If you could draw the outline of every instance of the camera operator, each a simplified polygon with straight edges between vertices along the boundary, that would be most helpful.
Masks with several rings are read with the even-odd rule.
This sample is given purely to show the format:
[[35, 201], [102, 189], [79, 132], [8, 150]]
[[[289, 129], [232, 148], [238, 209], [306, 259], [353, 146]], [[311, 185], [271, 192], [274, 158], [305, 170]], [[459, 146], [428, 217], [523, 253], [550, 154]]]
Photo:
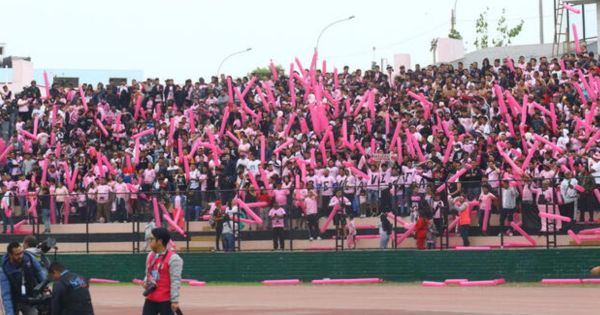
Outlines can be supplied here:
[[43, 242], [38, 244], [37, 239], [32, 235], [27, 235], [23, 241], [23, 249], [27, 252], [33, 255], [35, 259], [39, 262], [42, 268], [44, 268], [47, 273], [50, 266], [50, 261], [45, 255], [46, 252], [51, 249], [48, 246], [48, 241]]
[[34, 287], [48, 278], [45, 271], [31, 253], [24, 251], [23, 247], [17, 242], [11, 242], [7, 248], [7, 252], [4, 256], [2, 262], [2, 268], [0, 272], [0, 288], [5, 315], [16, 315], [20, 312], [24, 315], [38, 315], [38, 310], [28, 303], [28, 298], [33, 298], [34, 292]]
[[146, 298], [143, 309], [143, 315], [170, 315], [178, 312], [179, 306], [179, 300], [180, 284], [183, 265], [183, 261], [179, 255], [167, 249], [167, 246], [171, 238], [167, 228], [156, 228], [151, 231], [152, 236], [149, 239], [152, 252], [149, 253], [146, 264], [146, 276], [144, 280], [144, 295]]
[[51, 305], [52, 315], [93, 315], [94, 313], [89, 288], [88, 282], [82, 277], [65, 269], [63, 265], [57, 262], [53, 262], [49, 268], [49, 273], [54, 282], [52, 290], [52, 298]]

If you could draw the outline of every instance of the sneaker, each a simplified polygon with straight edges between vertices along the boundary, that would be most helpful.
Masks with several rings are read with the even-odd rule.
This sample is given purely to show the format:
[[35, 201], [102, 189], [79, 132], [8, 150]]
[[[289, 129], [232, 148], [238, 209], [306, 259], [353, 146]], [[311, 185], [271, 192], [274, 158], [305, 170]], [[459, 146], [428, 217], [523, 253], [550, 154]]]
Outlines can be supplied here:
[[312, 236], [311, 238], [310, 236], [309, 241], [313, 241], [314, 240]]
[[323, 239], [319, 236], [318, 238], [317, 236], [317, 240], [321, 240]]

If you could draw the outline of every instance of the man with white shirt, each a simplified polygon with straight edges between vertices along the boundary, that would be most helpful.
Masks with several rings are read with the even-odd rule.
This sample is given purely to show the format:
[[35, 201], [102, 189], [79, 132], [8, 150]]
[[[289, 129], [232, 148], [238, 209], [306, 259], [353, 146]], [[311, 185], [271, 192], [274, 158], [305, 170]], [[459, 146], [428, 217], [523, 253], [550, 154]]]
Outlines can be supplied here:
[[337, 185], [334, 177], [330, 175], [329, 171], [326, 167], [323, 171], [322, 169], [323, 173], [319, 178], [317, 188], [320, 189], [322, 200], [321, 214], [326, 216], [326, 209], [334, 193], [334, 190]]
[[575, 202], [578, 198], [578, 192], [574, 188], [578, 183], [577, 179], [573, 178], [571, 172], [565, 172], [564, 175], [565, 178], [562, 181], [560, 185], [560, 190], [561, 196], [563, 200], [563, 204], [559, 206], [561, 215], [568, 217], [575, 220], [574, 206]]
[[[518, 191], [514, 187], [510, 186], [509, 181], [505, 180], [502, 183], [501, 194], [502, 198], [502, 202], [501, 206], [502, 206], [500, 217], [500, 226], [503, 227], [505, 226], [505, 222], [508, 218], [509, 223], [513, 221], [513, 215], [515, 211], [516, 207], [516, 200], [518, 196]], [[508, 236], [513, 236], [510, 227], [507, 231]]]
[[100, 223], [108, 223], [110, 219], [111, 202], [110, 201], [110, 193], [113, 192], [112, 188], [107, 184], [105, 178], [100, 178], [100, 184], [96, 188], [97, 211], [96, 218]]
[[248, 171], [252, 172], [256, 176], [259, 172], [260, 161], [258, 160], [256, 160], [254, 153], [250, 152], [248, 155], [248, 161], [245, 163]]

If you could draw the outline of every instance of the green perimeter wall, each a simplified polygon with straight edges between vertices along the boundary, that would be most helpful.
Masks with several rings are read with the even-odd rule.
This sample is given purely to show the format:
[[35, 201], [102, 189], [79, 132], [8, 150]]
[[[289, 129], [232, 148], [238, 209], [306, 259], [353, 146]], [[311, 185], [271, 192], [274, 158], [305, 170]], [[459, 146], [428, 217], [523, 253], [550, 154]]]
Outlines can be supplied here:
[[[423, 251], [409, 250], [322, 252], [274, 252], [208, 253], [180, 254], [184, 260], [183, 277], [206, 281], [230, 281], [243, 282], [260, 281], [268, 279], [283, 279], [298, 278], [304, 281], [326, 278], [380, 277], [387, 281], [404, 281], [441, 280], [453, 278], [467, 278], [471, 280], [482, 280], [503, 277], [509, 281], [538, 281], [543, 278], [590, 278], [589, 271], [593, 266], [600, 265], [600, 249], [568, 249], [546, 250], [532, 250], [455, 251]], [[58, 256], [58, 260], [66, 265], [68, 269], [88, 277], [114, 279], [128, 282], [135, 278], [143, 278], [145, 254], [108, 254], [74, 255], [64, 254]]]

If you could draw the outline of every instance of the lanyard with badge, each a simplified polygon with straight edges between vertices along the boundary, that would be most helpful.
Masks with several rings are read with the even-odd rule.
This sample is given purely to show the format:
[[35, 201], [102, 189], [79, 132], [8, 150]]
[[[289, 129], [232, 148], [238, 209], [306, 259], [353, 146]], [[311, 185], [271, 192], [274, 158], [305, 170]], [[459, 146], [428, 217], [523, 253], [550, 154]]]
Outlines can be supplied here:
[[[161, 258], [159, 254], [154, 258], [153, 262], [149, 268], [150, 269], [146, 272], [150, 275], [152, 283], [153, 282], [157, 282], [159, 280], [160, 276], [159, 271], [160, 271], [168, 253], [168, 251], [166, 251], [164, 255]], [[156, 264], [160, 258], [161, 260], [159, 264], [158, 263], [158, 268], [155, 268]]]

